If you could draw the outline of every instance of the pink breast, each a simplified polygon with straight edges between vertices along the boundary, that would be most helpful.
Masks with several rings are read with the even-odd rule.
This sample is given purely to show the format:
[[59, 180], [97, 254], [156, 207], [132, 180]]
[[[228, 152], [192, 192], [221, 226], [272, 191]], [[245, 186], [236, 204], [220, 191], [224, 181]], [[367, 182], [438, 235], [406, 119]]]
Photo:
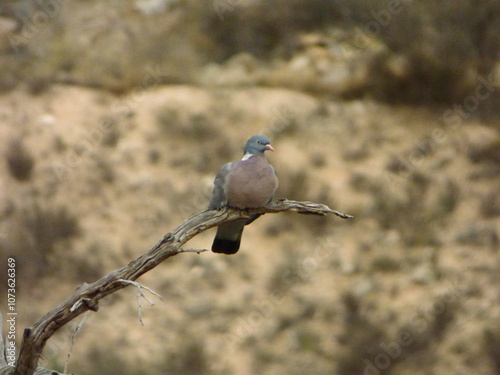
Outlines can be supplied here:
[[266, 205], [275, 192], [278, 184], [274, 171], [263, 157], [251, 157], [250, 159], [238, 162], [234, 167], [231, 178], [226, 188], [228, 193], [228, 204], [235, 207], [244, 208], [260, 207]]

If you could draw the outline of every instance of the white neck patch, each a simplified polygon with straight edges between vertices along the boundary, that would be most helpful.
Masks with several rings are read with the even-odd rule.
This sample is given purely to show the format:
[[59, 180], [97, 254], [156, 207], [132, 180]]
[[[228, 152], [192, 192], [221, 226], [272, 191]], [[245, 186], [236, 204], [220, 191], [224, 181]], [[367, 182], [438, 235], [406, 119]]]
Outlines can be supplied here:
[[256, 156], [255, 155], [250, 153], [246, 153], [241, 160], [244, 161], [245, 161], [252, 157], [252, 156]]

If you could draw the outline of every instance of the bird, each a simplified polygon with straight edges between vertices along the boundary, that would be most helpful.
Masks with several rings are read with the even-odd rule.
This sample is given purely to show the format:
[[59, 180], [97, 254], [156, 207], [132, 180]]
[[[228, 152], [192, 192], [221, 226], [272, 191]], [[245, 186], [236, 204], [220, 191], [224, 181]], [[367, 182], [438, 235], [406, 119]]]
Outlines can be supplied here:
[[[278, 187], [278, 180], [275, 170], [268, 162], [264, 153], [268, 151], [275, 151], [269, 140], [265, 135], [254, 135], [248, 139], [245, 146], [242, 159], [237, 161], [224, 164], [219, 171], [214, 181], [213, 193], [208, 208], [210, 210], [219, 210], [227, 206], [241, 209], [262, 207], [271, 202]], [[219, 225], [212, 246], [212, 251], [216, 253], [234, 254], [239, 250], [244, 226], [251, 223], [261, 215], [256, 214], [247, 219], [239, 219]]]

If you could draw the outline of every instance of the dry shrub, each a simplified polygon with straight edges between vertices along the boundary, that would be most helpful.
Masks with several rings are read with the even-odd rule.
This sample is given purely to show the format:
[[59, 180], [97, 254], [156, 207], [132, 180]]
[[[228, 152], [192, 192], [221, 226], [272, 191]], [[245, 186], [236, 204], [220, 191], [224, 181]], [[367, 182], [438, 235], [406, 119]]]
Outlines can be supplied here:
[[[181, 149], [178, 150], [175, 157], [171, 162], [174, 166], [187, 165], [202, 173], [211, 173], [215, 174], [222, 165], [233, 158], [242, 150], [237, 150], [230, 146], [231, 142], [227, 140], [220, 123], [227, 120], [213, 109], [205, 112], [191, 113], [185, 113], [181, 110], [166, 106], [158, 111], [156, 115], [156, 119], [162, 134], [169, 138], [174, 137], [178, 137], [192, 143], [198, 148], [199, 152], [193, 153], [191, 148]], [[218, 122], [213, 119], [219, 117]]]
[[[343, 334], [339, 338], [343, 346], [342, 350], [339, 354], [337, 370], [339, 374], [350, 374], [373, 373], [379, 370], [379, 374], [387, 374], [398, 373], [399, 368], [412, 369], [421, 368], [421, 360], [425, 357], [426, 365], [431, 367], [436, 358], [435, 347], [443, 339], [453, 322], [459, 307], [456, 300], [443, 300], [443, 296], [434, 299], [430, 307], [426, 309], [419, 309], [411, 320], [405, 315], [404, 323], [399, 326], [393, 327], [399, 319], [394, 319], [389, 322], [376, 322], [368, 312], [362, 300], [351, 293], [346, 293], [343, 298], [346, 314]], [[377, 369], [374, 364], [381, 363], [377, 361], [381, 354], [389, 360], [382, 362], [388, 366]], [[404, 346], [399, 345], [405, 342]], [[394, 353], [389, 357], [390, 352]]]
[[484, 348], [489, 357], [493, 371], [493, 374], [500, 375], [500, 326], [497, 321], [496, 323], [492, 324], [492, 327], [486, 329], [484, 333]]
[[398, 185], [398, 191], [396, 195], [389, 187], [387, 181], [374, 182], [369, 186], [375, 201], [372, 206], [373, 214], [383, 229], [397, 229], [408, 246], [423, 245], [440, 245], [438, 233], [439, 228], [446, 224], [446, 218], [454, 211], [459, 199], [460, 193], [459, 187], [454, 181], [448, 180], [443, 182], [434, 180], [433, 177], [419, 173], [415, 171], [404, 177], [395, 175], [391, 176]]
[[[381, 27], [380, 36], [391, 52], [375, 61], [372, 67], [372, 75], [374, 79], [374, 93], [390, 101], [402, 100], [415, 102], [436, 103], [459, 101], [476, 88], [478, 76], [487, 76], [493, 69], [500, 49], [500, 21], [495, 15], [500, 12], [500, 3], [495, 0], [474, 1], [470, 0], [462, 0], [450, 2], [413, 2], [405, 4], [401, 12], [391, 17], [387, 26]], [[402, 56], [406, 62], [403, 73], [391, 71], [389, 61], [393, 55]]]
[[[484, 77], [494, 70], [500, 48], [500, 3], [496, 0], [467, 0], [426, 2], [400, 1], [397, 10], [390, 12], [393, 0], [376, 0], [368, 2], [357, 0], [257, 0], [249, 3], [190, 0], [175, 3], [171, 10], [148, 16], [136, 11], [134, 0], [105, 3], [94, 0], [85, 2], [71, 2], [61, 5], [60, 10], [21, 48], [8, 52], [1, 62], [7, 69], [0, 69], [0, 90], [7, 90], [15, 86], [19, 78], [26, 81], [34, 93], [42, 92], [53, 82], [66, 82], [108, 89], [120, 93], [137, 88], [147, 88], [152, 84], [195, 81], [200, 68], [210, 61], [223, 61], [243, 51], [263, 59], [291, 57], [297, 49], [298, 35], [312, 31], [327, 34], [329, 29], [358, 30], [370, 40], [380, 40], [385, 47], [374, 59], [370, 51], [375, 46], [362, 44], [355, 48], [367, 56], [364, 62], [370, 71], [369, 80], [362, 90], [354, 92], [355, 97], [370, 94], [379, 99], [423, 103], [450, 102], [459, 100], [476, 87], [479, 75]], [[38, 10], [35, 5], [25, 16], [28, 20]], [[14, 13], [19, 11], [14, 3], [9, 5]], [[498, 112], [498, 106], [489, 106], [490, 110]], [[218, 3], [226, 5], [221, 10]], [[151, 71], [158, 72], [151, 78]]]
[[141, 374], [137, 364], [132, 366], [124, 360], [123, 356], [119, 354], [118, 350], [111, 350], [107, 347], [103, 348], [101, 343], [98, 347], [98, 345], [93, 346], [89, 351], [88, 356], [91, 366], [92, 372], [97, 374], [120, 375], [124, 375]]
[[342, 18], [342, 14], [350, 7], [347, 1], [335, 1], [313, 0], [308, 1], [292, 0], [275, 0], [271, 1], [257, 1], [247, 6], [238, 6], [231, 10], [223, 13], [217, 12], [209, 13], [205, 23], [205, 28], [212, 37], [215, 43], [214, 57], [219, 60], [224, 60], [233, 55], [242, 52], [247, 52], [262, 58], [268, 58], [277, 52], [286, 53], [293, 49], [296, 37], [301, 31], [318, 29], [330, 24], [339, 22]]
[[9, 172], [16, 179], [20, 181], [26, 181], [30, 179], [32, 175], [33, 168], [35, 163], [34, 159], [32, 155], [22, 142], [21, 140], [17, 139], [12, 139], [8, 145], [5, 155], [6, 160]]
[[[80, 234], [80, 227], [78, 218], [65, 207], [61, 206], [53, 206], [42, 204], [38, 202], [33, 202], [24, 207], [16, 209], [13, 214], [12, 223], [12, 228], [8, 231], [8, 235], [5, 241], [5, 253], [10, 255], [18, 259], [20, 268], [28, 270], [25, 274], [29, 274], [32, 279], [26, 281], [36, 281], [38, 277], [50, 274], [52, 271], [57, 270], [59, 263], [55, 264], [54, 258], [57, 247], [60, 243], [65, 243]], [[23, 257], [16, 257], [22, 253]]]
[[2, 50], [2, 59], [0, 59], [0, 92], [7, 92], [15, 88], [22, 78], [20, 72], [20, 66], [24, 60], [16, 55], [12, 56]]
[[490, 142], [483, 144], [471, 145], [468, 151], [468, 158], [474, 163], [490, 165], [496, 168], [498, 174], [500, 162], [500, 137], [497, 137]]
[[[368, 52], [365, 64], [369, 67], [371, 81], [358, 95], [370, 94], [379, 99], [390, 101], [403, 101], [419, 103], [445, 103], [461, 100], [477, 87], [477, 77], [486, 76], [494, 69], [500, 49], [500, 19], [494, 15], [500, 14], [500, 3], [495, 0], [485, 0], [478, 2], [471, 0], [427, 2], [417, 2], [381, 0], [368, 2], [347, 0], [339, 1], [329, 0], [325, 1], [275, 0], [271, 1], [257, 1], [248, 6], [239, 6], [223, 14], [223, 20], [216, 14], [209, 14], [206, 27], [215, 44], [214, 58], [224, 60], [238, 52], [249, 52], [261, 58], [270, 58], [276, 56], [287, 56], [294, 51], [298, 34], [310, 31], [323, 31], [332, 27], [348, 30], [358, 29], [366, 37], [355, 46], [361, 52], [373, 48], [367, 40], [378, 39], [385, 45], [385, 53], [378, 53], [376, 58], [369, 58]], [[395, 10], [391, 10], [395, 2], [400, 5]]]
[[[147, 360], [126, 361], [124, 355], [118, 350], [109, 350], [109, 348], [119, 348], [122, 343], [109, 341], [107, 342], [101, 342], [92, 346], [88, 353], [88, 363], [79, 366], [89, 369], [89, 373], [97, 374], [118, 375], [153, 375], [174, 374], [193, 375], [204, 374], [208, 375], [212, 373], [204, 345], [200, 341], [195, 339], [197, 335], [193, 334], [188, 335], [184, 332], [178, 332], [179, 338], [175, 341], [175, 350], [166, 350], [165, 355], [159, 358], [151, 358]], [[149, 343], [145, 342], [143, 344], [147, 345]]]
[[386, 334], [381, 326], [375, 324], [367, 317], [362, 313], [362, 307], [361, 300], [351, 293], [348, 292], [343, 295], [343, 302], [345, 311], [344, 328], [338, 339], [342, 345], [341, 349], [337, 355], [337, 374], [362, 374], [366, 366], [365, 360], [374, 356], [374, 351], [382, 342], [386, 342]]
[[[104, 4], [99, 1], [92, 0], [84, 2], [70, 2], [59, 5], [58, 11], [53, 13], [42, 26], [29, 29], [30, 25], [25, 25], [25, 30], [15, 34], [17, 46], [6, 53], [6, 61], [15, 60], [16, 64], [9, 62], [7, 70], [0, 70], [0, 89], [9, 89], [16, 84], [9, 77], [13, 73], [26, 82], [33, 93], [41, 93], [54, 82], [61, 82], [103, 88], [118, 93], [123, 93], [136, 88], [145, 89], [155, 85], [167, 82], [186, 82], [199, 67], [203, 56], [206, 36], [199, 32], [198, 24], [201, 16], [197, 13], [206, 7], [201, 2], [195, 7], [190, 4], [184, 4], [173, 11], [161, 13], [154, 16], [146, 16], [135, 9], [135, 1], [111, 1]], [[42, 11], [38, 3], [27, 9], [21, 2], [9, 4], [8, 10], [13, 16], [22, 14], [25, 20], [30, 20]]]
[[189, 335], [178, 335], [181, 337], [176, 345], [177, 349], [176, 352], [171, 352], [167, 353], [164, 364], [159, 368], [163, 371], [160, 373], [192, 375], [205, 374], [209, 375], [211, 373], [210, 366], [204, 346], [202, 342], [193, 337], [193, 334]]
[[489, 218], [500, 216], [500, 195], [498, 194], [498, 190], [495, 190], [487, 194], [481, 198], [480, 211], [483, 216]]

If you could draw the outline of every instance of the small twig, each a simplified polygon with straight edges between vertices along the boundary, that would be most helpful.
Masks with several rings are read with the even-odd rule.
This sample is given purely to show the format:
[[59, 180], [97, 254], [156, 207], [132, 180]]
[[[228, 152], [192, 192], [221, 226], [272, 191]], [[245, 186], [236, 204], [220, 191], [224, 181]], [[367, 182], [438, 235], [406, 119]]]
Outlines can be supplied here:
[[96, 302], [89, 298], [82, 298], [78, 300], [78, 301], [74, 303], [70, 309], [70, 313], [76, 310], [82, 306], [83, 305], [92, 311], [98, 311], [98, 306]]
[[340, 212], [341, 211], [331, 210], [331, 213], [342, 218], [346, 219], [353, 218], [354, 216]]
[[[152, 294], [156, 296], [163, 301], [164, 301], [163, 297], [148, 287], [145, 286], [137, 282], [136, 282], [129, 280], [119, 279], [115, 281], [118, 282], [120, 282], [131, 285], [135, 286], [140, 290], [141, 288], [145, 289], [151, 293]], [[145, 299], [153, 305], [155, 304], [153, 303], [143, 295]]]
[[180, 249], [179, 252], [180, 253], [195, 252], [193, 253], [201, 254], [203, 252], [209, 251], [206, 249]]
[[142, 318], [142, 312], [141, 297], [142, 297], [151, 305], [149, 306], [154, 306], [154, 302], [149, 299], [142, 291], [141, 289], [145, 289], [151, 293], [155, 295], [163, 301], [164, 299], [157, 293], [151, 289], [137, 282], [131, 281], [129, 280], [119, 279], [115, 282], [120, 282], [131, 285], [135, 286], [137, 289], [137, 297], [138, 315], [140, 323], [144, 326], [144, 324]]
[[72, 312], [76, 311], [82, 304], [82, 299], [81, 299], [77, 301], [71, 306], [71, 307], [69, 311]]
[[86, 319], [87, 318], [90, 311], [87, 311], [84, 315], [81, 321], [77, 326], [74, 331], [71, 338], [71, 342], [69, 351], [67, 357], [64, 367], [64, 373], [67, 373], [68, 368], [71, 355], [74, 345], [76, 336], [78, 332], [82, 329]]
[[140, 288], [138, 288], [137, 295], [137, 305], [138, 317], [140, 322], [143, 327], [144, 325], [144, 323], [142, 317], [142, 309], [141, 298], [141, 294], [144, 298], [144, 294], [140, 291]]

